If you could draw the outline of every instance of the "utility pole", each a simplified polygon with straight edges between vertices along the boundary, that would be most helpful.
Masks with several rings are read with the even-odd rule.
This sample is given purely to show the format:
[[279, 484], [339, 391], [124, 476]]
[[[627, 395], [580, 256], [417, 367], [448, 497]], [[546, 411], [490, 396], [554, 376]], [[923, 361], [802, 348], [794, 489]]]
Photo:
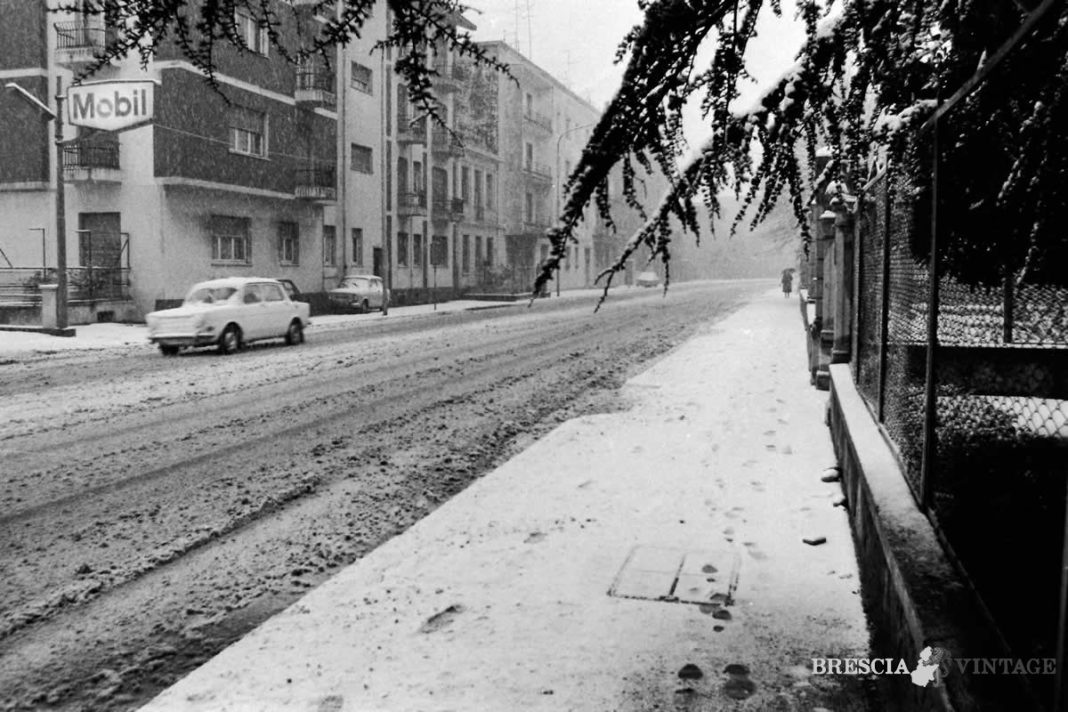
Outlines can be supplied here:
[[63, 172], [63, 110], [62, 77], [56, 77], [56, 110], [54, 120], [56, 155], [56, 202], [57, 244], [56, 249], [57, 263], [56, 328], [65, 330], [68, 325], [68, 292], [66, 242], [65, 199], [65, 184]]

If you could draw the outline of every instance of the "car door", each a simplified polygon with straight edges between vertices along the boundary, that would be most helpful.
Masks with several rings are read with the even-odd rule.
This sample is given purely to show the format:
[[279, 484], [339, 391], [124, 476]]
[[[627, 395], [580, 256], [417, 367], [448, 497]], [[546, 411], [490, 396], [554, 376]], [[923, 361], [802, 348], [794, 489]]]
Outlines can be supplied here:
[[264, 337], [275, 337], [284, 336], [295, 311], [292, 302], [286, 298], [282, 286], [274, 283], [259, 284], [265, 309]]
[[261, 286], [255, 283], [245, 285], [242, 292], [239, 322], [246, 341], [264, 338], [268, 323], [267, 314], [267, 308], [264, 302]]
[[369, 280], [369, 288], [370, 294], [368, 298], [370, 307], [378, 309], [383, 306], [383, 296], [384, 294], [383, 283], [381, 279], [376, 278]]

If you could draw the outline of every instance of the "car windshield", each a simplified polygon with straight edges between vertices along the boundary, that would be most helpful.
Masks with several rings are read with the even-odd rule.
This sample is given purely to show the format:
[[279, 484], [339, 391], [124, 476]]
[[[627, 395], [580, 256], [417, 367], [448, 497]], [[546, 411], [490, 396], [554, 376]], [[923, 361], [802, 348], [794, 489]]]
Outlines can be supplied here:
[[358, 278], [346, 278], [341, 285], [344, 288], [353, 288], [364, 289], [369, 286], [369, 280]]
[[192, 290], [183, 302], [187, 305], [214, 304], [220, 304], [224, 303], [232, 297], [238, 290], [232, 287], [200, 287]]

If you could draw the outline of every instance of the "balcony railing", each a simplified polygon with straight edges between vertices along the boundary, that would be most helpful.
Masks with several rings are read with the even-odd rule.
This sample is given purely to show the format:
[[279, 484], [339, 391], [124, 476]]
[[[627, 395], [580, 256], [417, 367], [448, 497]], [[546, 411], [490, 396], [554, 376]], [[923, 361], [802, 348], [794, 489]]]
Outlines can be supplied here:
[[115, 31], [100, 25], [93, 25], [87, 24], [83, 21], [70, 21], [55, 24], [56, 36], [56, 60], [58, 64], [66, 66], [90, 63], [96, 60], [106, 47], [109, 41], [115, 37]]
[[552, 168], [547, 164], [530, 161], [523, 163], [523, 171], [530, 177], [538, 180], [552, 182]]
[[539, 235], [544, 235], [545, 231], [551, 227], [550, 222], [546, 219], [535, 217], [526, 217], [523, 222], [523, 229], [525, 233], [536, 233]]
[[62, 160], [65, 179], [74, 181], [87, 180], [106, 180], [115, 181], [120, 179], [119, 145], [76, 141], [62, 144]]
[[418, 216], [425, 216], [427, 211], [427, 198], [425, 192], [403, 192], [398, 195], [398, 214], [403, 217]]
[[432, 134], [432, 151], [437, 154], [448, 157], [460, 157], [464, 156], [464, 147], [459, 137], [451, 133], [443, 127], [438, 126], [433, 129]]
[[550, 116], [531, 110], [524, 110], [524, 118], [528, 121], [537, 126], [551, 132], [552, 130], [552, 120]]
[[336, 13], [336, 6], [334, 0], [289, 0], [291, 5], [299, 8], [303, 7], [312, 9], [318, 15], [326, 17], [333, 17]]
[[405, 112], [398, 113], [398, 122], [397, 139], [399, 143], [418, 144], [426, 145], [426, 130], [427, 124], [426, 117], [421, 117], [413, 121], [411, 116]]
[[294, 98], [298, 104], [313, 107], [332, 107], [336, 105], [336, 79], [335, 74], [324, 67], [312, 65], [304, 65], [297, 69]]
[[450, 202], [450, 211], [454, 218], [455, 219], [463, 219], [465, 212], [465, 201], [461, 198], [453, 198]]
[[443, 58], [439, 58], [433, 63], [433, 68], [437, 75], [434, 78], [434, 86], [439, 89], [450, 92], [459, 90], [467, 78], [467, 71], [466, 66], [460, 63]]
[[317, 201], [336, 201], [336, 166], [312, 166], [295, 169], [294, 194], [296, 198]]

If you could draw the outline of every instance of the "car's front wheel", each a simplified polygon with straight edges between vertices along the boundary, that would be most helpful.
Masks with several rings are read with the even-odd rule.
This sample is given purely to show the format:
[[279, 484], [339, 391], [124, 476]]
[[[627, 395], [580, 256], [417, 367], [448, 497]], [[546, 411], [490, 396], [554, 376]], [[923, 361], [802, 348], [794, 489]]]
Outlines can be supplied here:
[[180, 347], [176, 345], [159, 344], [159, 349], [163, 356], [174, 356], [179, 353]]
[[241, 345], [241, 333], [239, 327], [234, 324], [229, 324], [220, 336], [218, 343], [218, 352], [223, 355], [231, 353], [238, 350]]
[[285, 343], [290, 346], [299, 344], [304, 342], [303, 328], [300, 320], [295, 319], [290, 323], [285, 336]]

